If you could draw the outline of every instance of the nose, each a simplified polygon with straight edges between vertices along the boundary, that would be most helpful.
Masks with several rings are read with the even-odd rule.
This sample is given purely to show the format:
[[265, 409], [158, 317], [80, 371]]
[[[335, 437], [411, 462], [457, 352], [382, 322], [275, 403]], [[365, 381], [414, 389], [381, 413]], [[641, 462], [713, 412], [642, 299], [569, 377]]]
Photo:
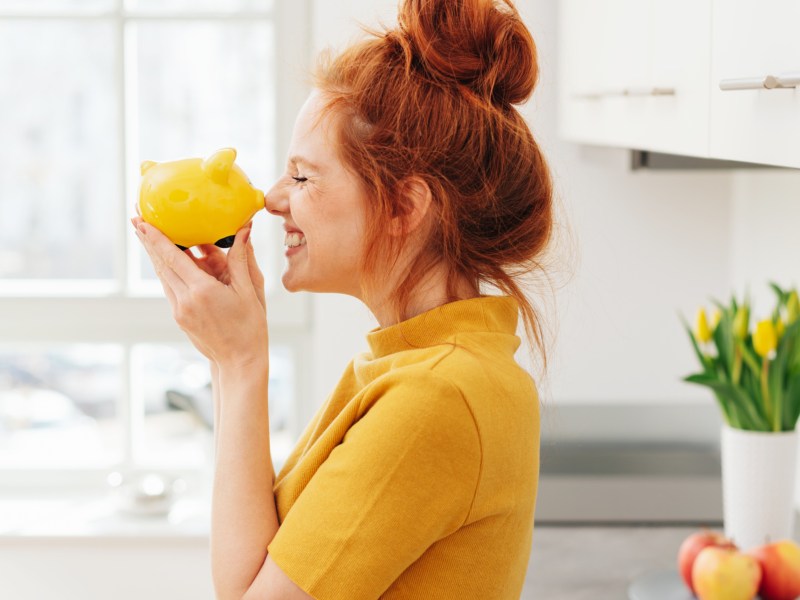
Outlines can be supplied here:
[[265, 195], [265, 207], [268, 212], [274, 215], [279, 216], [288, 212], [288, 199], [285, 194], [282, 193], [278, 190], [277, 185], [269, 189]]

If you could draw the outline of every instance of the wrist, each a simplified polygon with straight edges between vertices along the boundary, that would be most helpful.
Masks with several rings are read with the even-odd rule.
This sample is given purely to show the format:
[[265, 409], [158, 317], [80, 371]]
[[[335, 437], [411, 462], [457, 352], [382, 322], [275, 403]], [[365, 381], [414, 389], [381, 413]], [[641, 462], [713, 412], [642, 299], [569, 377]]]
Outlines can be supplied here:
[[250, 373], [268, 371], [269, 365], [269, 358], [267, 352], [262, 355], [242, 357], [237, 357], [223, 360], [211, 361], [211, 370], [212, 376], [218, 377], [224, 373], [228, 379], [232, 376], [242, 376]]

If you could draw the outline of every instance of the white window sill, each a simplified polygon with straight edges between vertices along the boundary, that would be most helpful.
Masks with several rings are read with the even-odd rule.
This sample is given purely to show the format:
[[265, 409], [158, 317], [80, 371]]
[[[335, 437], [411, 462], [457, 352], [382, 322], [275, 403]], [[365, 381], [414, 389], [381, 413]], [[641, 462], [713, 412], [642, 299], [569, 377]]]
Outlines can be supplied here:
[[182, 497], [175, 500], [167, 515], [155, 516], [128, 515], [118, 511], [111, 495], [104, 497], [75, 495], [49, 499], [20, 496], [0, 499], [0, 542], [28, 540], [40, 542], [45, 540], [68, 539], [72, 540], [119, 539], [128, 541], [139, 539], [151, 541], [155, 539], [199, 540], [207, 542], [210, 534], [210, 499], [206, 496]]

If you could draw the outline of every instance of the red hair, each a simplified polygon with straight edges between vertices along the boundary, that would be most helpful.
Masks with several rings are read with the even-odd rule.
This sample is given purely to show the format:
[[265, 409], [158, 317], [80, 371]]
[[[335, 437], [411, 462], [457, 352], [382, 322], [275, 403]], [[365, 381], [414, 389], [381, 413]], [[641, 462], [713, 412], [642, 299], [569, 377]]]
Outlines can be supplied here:
[[393, 268], [409, 240], [407, 236], [387, 236], [393, 217], [408, 215], [409, 203], [402, 186], [411, 176], [425, 181], [432, 195], [431, 215], [422, 245], [391, 300], [396, 320], [403, 320], [411, 294], [430, 267], [442, 261], [446, 268], [448, 301], [456, 300], [456, 282], [466, 279], [478, 292], [482, 284], [490, 284], [518, 301], [529, 339], [539, 348], [546, 371], [547, 359], [541, 324], [534, 309], [516, 279], [541, 267], [539, 260], [548, 245], [553, 229], [553, 186], [548, 165], [523, 117], [513, 105], [527, 101], [538, 79], [537, 52], [533, 39], [511, 0], [403, 0], [399, 7], [397, 28], [365, 31], [371, 35], [337, 54], [323, 53], [313, 74], [313, 85], [323, 93], [325, 112], [336, 111], [338, 151], [346, 167], [358, 176], [369, 199], [362, 269], [365, 294], [385, 283], [385, 268]]

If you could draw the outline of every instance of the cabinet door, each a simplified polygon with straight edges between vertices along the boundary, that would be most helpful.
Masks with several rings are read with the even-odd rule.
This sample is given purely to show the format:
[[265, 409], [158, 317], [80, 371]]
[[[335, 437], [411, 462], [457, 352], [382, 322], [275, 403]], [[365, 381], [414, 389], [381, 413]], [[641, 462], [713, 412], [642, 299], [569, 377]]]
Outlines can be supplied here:
[[560, 4], [560, 134], [566, 139], [573, 141], [703, 156], [708, 156], [708, 85], [710, 65], [710, 0], [563, 0]]
[[641, 50], [647, 46], [649, 2], [638, 0], [562, 0], [559, 4], [559, 89], [560, 99], [559, 126], [561, 137], [577, 142], [631, 147], [641, 134], [641, 110], [637, 117], [628, 109], [631, 104], [641, 103], [641, 99], [632, 99], [624, 95], [625, 88], [643, 86], [648, 77], [648, 52]]
[[651, 66], [649, 84], [652, 92], [646, 99], [646, 139], [641, 149], [691, 156], [709, 157], [709, 85], [711, 58], [711, 0], [652, 0], [650, 20], [650, 46]]
[[711, 114], [710, 144], [712, 157], [800, 168], [800, 32], [800, 2], [793, 0], [713, 0], [713, 16]]

